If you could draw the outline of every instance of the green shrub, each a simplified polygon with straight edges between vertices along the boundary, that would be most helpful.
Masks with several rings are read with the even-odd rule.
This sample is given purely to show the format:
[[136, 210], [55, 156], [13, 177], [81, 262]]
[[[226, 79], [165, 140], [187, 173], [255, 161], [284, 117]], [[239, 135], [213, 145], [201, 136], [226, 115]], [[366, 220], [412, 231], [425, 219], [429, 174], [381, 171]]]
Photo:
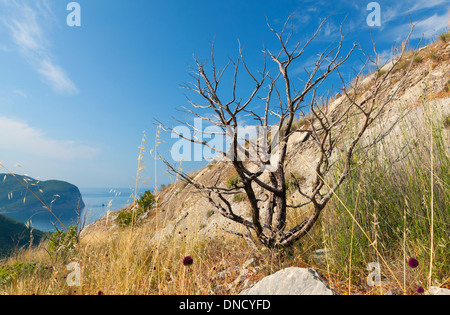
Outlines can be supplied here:
[[48, 251], [49, 255], [54, 259], [61, 259], [66, 260], [72, 255], [75, 250], [78, 243], [78, 230], [76, 226], [72, 226], [66, 231], [57, 230], [57, 231], [53, 233], [49, 240], [48, 247], [49, 245]]
[[402, 61], [404, 62], [400, 62], [396, 65], [395, 70], [405, 70], [407, 68], [408, 64], [408, 62], [406, 61]]
[[247, 197], [246, 196], [245, 194], [241, 193], [239, 194], [234, 195], [233, 200], [235, 202], [240, 202], [245, 201]]
[[136, 218], [142, 214], [143, 214], [143, 211], [139, 210], [138, 210], [134, 212], [131, 210], [125, 210], [121, 212], [120, 212], [117, 218], [118, 225], [121, 227], [125, 227], [129, 226], [134, 222], [136, 222]]
[[155, 196], [149, 191], [145, 191], [143, 195], [140, 198], [138, 202], [138, 204], [139, 208], [145, 211], [146, 210], [148, 210], [153, 207], [156, 201]]
[[118, 214], [117, 221], [120, 227], [125, 227], [129, 226], [133, 223], [137, 223], [140, 216], [147, 212], [153, 207], [156, 202], [156, 198], [150, 191], [146, 191], [140, 198], [137, 202], [138, 207], [124, 210]]
[[[304, 129], [308, 127], [309, 126], [309, 122], [307, 118], [297, 118], [299, 119], [295, 119], [292, 123], [290, 131], [292, 132], [298, 130]], [[279, 133], [280, 137], [285, 132], [286, 128], [286, 123], [280, 128]], [[269, 141], [268, 145], [270, 145], [271, 136], [270, 134], [268, 135]]]
[[36, 270], [36, 264], [30, 263], [16, 262], [16, 263], [12, 265], [8, 265], [0, 266], [0, 285], [6, 285], [12, 281], [13, 280], [19, 277], [28, 275], [29, 274]]
[[450, 31], [448, 31], [448, 32], [440, 34], [439, 37], [439, 38], [442, 42], [447, 43], [450, 39]]
[[439, 62], [441, 59], [442, 58], [438, 55], [437, 55], [435, 51], [431, 51], [429, 55], [429, 58], [434, 61], [437, 62]]
[[211, 162], [207, 165], [207, 167], [210, 171], [218, 162], [219, 161], [215, 160]]
[[423, 59], [420, 55], [418, 55], [414, 58], [413, 62], [414, 60], [414, 63], [420, 63], [424, 60]]
[[239, 175], [234, 175], [228, 179], [226, 183], [227, 187], [227, 188], [232, 189], [230, 188], [235, 188], [239, 185], [238, 184], [242, 182], [242, 181]]
[[292, 127], [291, 130], [296, 131], [294, 130], [299, 130], [308, 125], [309, 123], [310, 122], [306, 119], [297, 119], [292, 123]]

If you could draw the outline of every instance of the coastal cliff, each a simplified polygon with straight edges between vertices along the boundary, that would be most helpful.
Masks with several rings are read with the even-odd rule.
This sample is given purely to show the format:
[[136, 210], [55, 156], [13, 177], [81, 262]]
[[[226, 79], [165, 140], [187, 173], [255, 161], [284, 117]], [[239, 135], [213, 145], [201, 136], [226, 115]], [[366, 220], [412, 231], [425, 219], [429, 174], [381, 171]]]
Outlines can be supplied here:
[[67, 182], [56, 180], [40, 181], [27, 176], [23, 176], [15, 174], [0, 174], [0, 214], [20, 222], [24, 223], [30, 220], [48, 220], [55, 223], [59, 220], [68, 222], [72, 220], [76, 222], [78, 215], [85, 205], [82, 199], [81, 193], [77, 187]]

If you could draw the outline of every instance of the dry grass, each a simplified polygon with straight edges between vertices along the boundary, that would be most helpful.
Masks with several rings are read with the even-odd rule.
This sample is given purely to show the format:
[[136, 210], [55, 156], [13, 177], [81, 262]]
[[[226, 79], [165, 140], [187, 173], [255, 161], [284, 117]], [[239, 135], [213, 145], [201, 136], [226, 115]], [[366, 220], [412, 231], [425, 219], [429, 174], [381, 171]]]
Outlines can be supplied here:
[[[96, 294], [101, 291], [105, 294], [207, 294], [213, 293], [220, 294], [225, 293], [223, 289], [217, 285], [217, 275], [223, 269], [243, 263], [247, 257], [243, 251], [236, 250], [243, 245], [235, 238], [231, 243], [226, 235], [213, 241], [192, 238], [190, 233], [174, 235], [168, 243], [163, 244], [161, 239], [150, 243], [150, 239], [154, 232], [153, 227], [149, 224], [143, 227], [122, 229], [113, 234], [106, 232], [92, 233], [83, 238], [78, 245], [76, 253], [71, 260], [79, 263], [82, 268], [81, 287], [69, 287], [65, 280], [69, 273], [66, 269], [67, 261], [52, 261], [44, 249], [45, 245], [37, 249], [20, 253], [8, 260], [7, 264], [11, 265], [18, 261], [23, 262], [37, 263], [42, 266], [53, 267], [49, 269], [39, 269], [33, 274], [17, 278], [10, 283], [0, 288], [0, 294], [36, 294], [40, 295], [49, 294]], [[188, 255], [194, 257], [194, 264], [187, 268], [182, 264], [183, 258]]]

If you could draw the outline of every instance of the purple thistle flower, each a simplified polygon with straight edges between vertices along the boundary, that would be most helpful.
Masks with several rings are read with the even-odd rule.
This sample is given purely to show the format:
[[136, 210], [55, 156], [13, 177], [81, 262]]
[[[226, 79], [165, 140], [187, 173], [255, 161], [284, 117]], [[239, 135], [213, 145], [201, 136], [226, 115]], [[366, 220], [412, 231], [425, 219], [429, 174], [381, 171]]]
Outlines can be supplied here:
[[105, 294], [101, 291], [98, 291], [97, 295], [103, 295]]
[[193, 264], [193, 258], [191, 256], [187, 256], [185, 257], [184, 257], [183, 261], [183, 265], [185, 266], [189, 266]]
[[413, 269], [417, 267], [418, 267], [419, 263], [417, 259], [415, 258], [410, 258], [408, 262], [408, 266]]
[[417, 292], [417, 293], [422, 294], [424, 293], [424, 288], [422, 287], [418, 287]]

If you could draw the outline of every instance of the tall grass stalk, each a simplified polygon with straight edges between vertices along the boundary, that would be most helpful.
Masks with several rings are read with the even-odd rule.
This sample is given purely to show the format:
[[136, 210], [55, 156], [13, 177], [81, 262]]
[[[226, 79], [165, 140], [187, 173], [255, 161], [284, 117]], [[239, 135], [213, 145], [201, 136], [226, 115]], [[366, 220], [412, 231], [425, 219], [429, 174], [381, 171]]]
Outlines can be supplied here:
[[[356, 222], [352, 221], [351, 235], [350, 242], [350, 248], [349, 263], [349, 267], [348, 286], [348, 294], [351, 295], [351, 289], [352, 269], [352, 263], [353, 245], [354, 231], [355, 223]], [[355, 205], [354, 212], [353, 216], [355, 217], [356, 215], [358, 199], [359, 199], [359, 187]]]
[[[371, 223], [375, 210], [378, 218], [378, 248], [374, 248], [375, 254], [380, 256], [392, 276], [403, 273], [403, 287], [411, 292], [419, 284], [436, 285], [436, 279], [446, 279], [450, 271], [450, 212], [450, 165], [448, 140], [441, 125], [430, 121], [439, 121], [432, 103], [426, 103], [422, 116], [417, 116], [414, 121], [404, 121], [399, 125], [397, 134], [383, 140], [366, 156], [356, 156], [355, 164], [365, 161], [361, 167], [353, 169], [348, 180], [340, 188], [327, 212], [327, 220], [337, 223], [331, 230], [332, 252], [335, 261], [347, 261], [350, 243], [352, 246], [354, 267], [364, 270], [365, 264], [376, 260], [369, 247], [374, 244], [364, 231], [372, 231]], [[405, 261], [408, 257], [417, 257], [420, 262], [419, 270], [406, 270]], [[354, 223], [361, 228], [354, 234], [345, 228]], [[358, 210], [354, 216], [348, 209], [356, 206]], [[335, 266], [342, 270], [344, 266]]]
[[[400, 283], [392, 270], [387, 262], [383, 257], [381, 253], [374, 247], [374, 243], [369, 236], [367, 231], [371, 228], [364, 228], [353, 215], [349, 209], [349, 208], [335, 191], [333, 191], [333, 195], [335, 202], [343, 208], [347, 213], [350, 217], [352, 222], [356, 224], [368, 243], [365, 247], [372, 247], [382, 260], [384, 264], [391, 274], [401, 289], [404, 291]], [[340, 218], [339, 218], [330, 224], [333, 228], [335, 233], [342, 228], [341, 222], [339, 222]], [[332, 189], [330, 183], [323, 178], [322, 179], [325, 185], [331, 190]], [[335, 268], [339, 268], [339, 270], [345, 270], [345, 266], [336, 266], [335, 264]], [[344, 241], [346, 248], [348, 245], [348, 237], [345, 237]], [[344, 258], [347, 253], [342, 256], [344, 257], [339, 257], [340, 261], [345, 262]], [[309, 168], [314, 171], [311, 165], [307, 164]], [[307, 163], [305, 159], [300, 155], [301, 158]], [[370, 220], [368, 220], [369, 224], [370, 226]], [[342, 241], [342, 238], [339, 240]]]
[[430, 260], [429, 265], [428, 286], [429, 291], [431, 289], [432, 281], [433, 258], [434, 250], [434, 176], [433, 172], [434, 168], [434, 141], [433, 136], [434, 138], [433, 131], [433, 112], [430, 105], [428, 106], [430, 114], [429, 115], [430, 137], [430, 165], [431, 163], [430, 172], [430, 191], [431, 189], [430, 196], [431, 219], [430, 228]]

